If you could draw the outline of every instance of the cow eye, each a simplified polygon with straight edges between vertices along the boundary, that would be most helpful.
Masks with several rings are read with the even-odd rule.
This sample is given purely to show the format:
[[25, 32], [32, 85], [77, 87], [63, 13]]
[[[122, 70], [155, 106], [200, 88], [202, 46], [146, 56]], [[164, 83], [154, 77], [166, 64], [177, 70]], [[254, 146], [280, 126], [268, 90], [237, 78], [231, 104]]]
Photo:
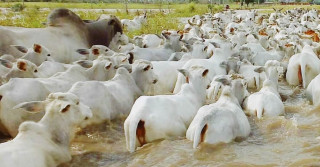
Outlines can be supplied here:
[[37, 69], [33, 71], [36, 73], [39, 71]]
[[78, 105], [79, 105], [79, 101], [75, 104]]
[[51, 56], [51, 54], [46, 55], [49, 56]]

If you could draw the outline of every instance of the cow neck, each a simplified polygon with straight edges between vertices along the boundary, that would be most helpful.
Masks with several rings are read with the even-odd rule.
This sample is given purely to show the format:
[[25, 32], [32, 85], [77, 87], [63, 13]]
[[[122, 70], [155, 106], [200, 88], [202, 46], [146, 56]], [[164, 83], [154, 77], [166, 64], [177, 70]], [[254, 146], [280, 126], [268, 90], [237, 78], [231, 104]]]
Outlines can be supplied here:
[[[72, 160], [71, 159], [71, 155], [69, 149], [69, 126], [64, 126], [60, 124], [57, 124], [56, 120], [48, 119], [44, 118], [39, 122], [38, 123], [32, 122], [26, 122], [21, 125], [19, 129], [19, 133], [18, 136], [13, 140], [17, 140], [21, 137], [23, 141], [24, 140], [29, 137], [32, 141], [36, 137], [35, 141], [41, 140], [49, 142], [47, 143], [49, 144], [38, 148], [42, 148], [44, 151], [48, 152], [51, 156], [56, 162], [58, 164]], [[58, 127], [52, 125], [59, 125]]]
[[111, 33], [106, 32], [108, 31], [107, 27], [108, 25], [108, 21], [106, 20], [100, 20], [102, 21], [97, 21], [92, 23], [88, 23], [86, 24], [87, 30], [88, 31], [87, 36], [89, 43], [90, 46], [95, 45], [103, 45], [107, 46], [109, 45], [112, 38], [113, 37], [107, 36]]

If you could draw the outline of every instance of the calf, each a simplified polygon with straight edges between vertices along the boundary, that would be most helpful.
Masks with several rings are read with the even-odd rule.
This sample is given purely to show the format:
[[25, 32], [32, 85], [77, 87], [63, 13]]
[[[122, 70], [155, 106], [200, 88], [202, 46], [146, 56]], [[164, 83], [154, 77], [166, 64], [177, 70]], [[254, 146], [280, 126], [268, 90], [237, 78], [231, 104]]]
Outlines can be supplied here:
[[73, 138], [76, 127], [84, 120], [92, 116], [91, 109], [80, 102], [78, 98], [74, 95], [69, 93], [56, 93], [54, 94], [50, 94], [46, 100], [46, 101], [39, 102], [41, 101], [18, 104], [15, 108], [23, 108], [31, 112], [38, 112], [44, 110], [46, 111], [44, 117], [37, 123], [29, 121], [20, 125], [18, 135], [13, 140], [0, 144], [0, 167], [43, 167], [53, 167], [65, 162], [71, 161], [71, 155], [69, 149], [70, 142]]

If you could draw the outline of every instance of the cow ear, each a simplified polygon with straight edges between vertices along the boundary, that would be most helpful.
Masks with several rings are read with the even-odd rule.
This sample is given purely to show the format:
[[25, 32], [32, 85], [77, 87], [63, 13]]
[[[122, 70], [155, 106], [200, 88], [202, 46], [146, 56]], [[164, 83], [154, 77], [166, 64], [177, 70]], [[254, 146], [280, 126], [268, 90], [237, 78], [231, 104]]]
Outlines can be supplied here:
[[89, 49], [77, 49], [76, 52], [82, 55], [89, 55], [90, 51], [89, 53]]
[[209, 70], [207, 69], [205, 69], [202, 74], [202, 77], [204, 77], [208, 74]]
[[33, 51], [40, 54], [42, 52], [42, 48], [41, 45], [37, 44], [34, 44], [33, 49], [35, 50]]
[[78, 61], [75, 63], [85, 68], [91, 68], [93, 66], [93, 62], [89, 60], [82, 60]]
[[265, 68], [263, 67], [257, 67], [259, 68], [255, 68], [254, 71], [258, 73], [261, 73], [265, 71]]
[[189, 79], [190, 75], [189, 71], [188, 71], [185, 69], [177, 69], [179, 72], [183, 74], [186, 78], [186, 83], [189, 83]]
[[0, 59], [0, 64], [6, 67], [7, 68], [12, 68], [12, 63], [10, 61], [2, 59]]
[[203, 49], [203, 51], [207, 51], [208, 47], [209, 46], [205, 46]]
[[186, 77], [190, 77], [190, 74], [188, 70], [184, 69], [178, 69], [178, 73], [179, 72], [185, 76]]
[[225, 78], [217, 78], [215, 81], [222, 83], [224, 85], [229, 85], [230, 87], [231, 84], [229, 80]]
[[27, 102], [21, 103], [12, 108], [15, 109], [23, 109], [27, 111], [28, 112], [32, 113], [36, 113], [41, 112], [45, 110], [45, 105], [46, 105], [45, 101], [30, 101], [32, 102]]
[[28, 49], [26, 47], [18, 45], [11, 45], [11, 46], [16, 48], [18, 50], [23, 53], [27, 53]]
[[23, 71], [26, 71], [27, 70], [27, 66], [26, 62], [22, 61], [18, 61], [17, 64], [17, 68]]
[[148, 65], [142, 69], [145, 71], [148, 71], [151, 67], [151, 65]]
[[92, 49], [92, 54], [96, 56], [100, 56], [98, 55], [100, 54], [99, 49], [95, 48], [96, 49]]
[[65, 104], [67, 105], [62, 105], [61, 108], [60, 112], [63, 113], [65, 113], [69, 111], [71, 106], [70, 104]]
[[109, 63], [105, 65], [105, 69], [108, 70], [112, 67], [112, 63], [110, 61]]

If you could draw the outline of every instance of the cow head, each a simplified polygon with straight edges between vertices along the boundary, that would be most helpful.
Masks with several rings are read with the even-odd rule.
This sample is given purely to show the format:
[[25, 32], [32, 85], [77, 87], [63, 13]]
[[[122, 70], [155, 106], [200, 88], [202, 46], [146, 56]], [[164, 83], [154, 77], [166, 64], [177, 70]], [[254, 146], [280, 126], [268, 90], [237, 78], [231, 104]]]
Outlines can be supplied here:
[[26, 47], [17, 45], [12, 45], [12, 47], [14, 47], [21, 52], [24, 53], [24, 56], [21, 57], [21, 59], [29, 60], [30, 61], [38, 66], [42, 64], [41, 63], [51, 58], [51, 54], [49, 50], [45, 47], [41, 45], [37, 44], [34, 44], [32, 48], [27, 49]]

